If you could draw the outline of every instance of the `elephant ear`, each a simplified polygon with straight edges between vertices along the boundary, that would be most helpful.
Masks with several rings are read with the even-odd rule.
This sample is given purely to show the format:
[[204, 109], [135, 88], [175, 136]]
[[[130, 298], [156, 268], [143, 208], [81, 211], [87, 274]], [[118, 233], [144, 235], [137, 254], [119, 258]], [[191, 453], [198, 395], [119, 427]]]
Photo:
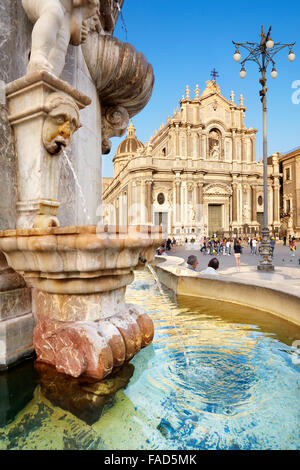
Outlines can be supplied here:
[[86, 42], [82, 45], [82, 49], [86, 64], [90, 74], [91, 78], [95, 85], [102, 105], [107, 106], [115, 106], [119, 105], [127, 110], [129, 117], [133, 116], [140, 112], [147, 104], [152, 94], [154, 83], [154, 75], [152, 67], [147, 61], [144, 55], [136, 50], [131, 44], [124, 43], [109, 35], [101, 35], [97, 31], [93, 31], [88, 34]]

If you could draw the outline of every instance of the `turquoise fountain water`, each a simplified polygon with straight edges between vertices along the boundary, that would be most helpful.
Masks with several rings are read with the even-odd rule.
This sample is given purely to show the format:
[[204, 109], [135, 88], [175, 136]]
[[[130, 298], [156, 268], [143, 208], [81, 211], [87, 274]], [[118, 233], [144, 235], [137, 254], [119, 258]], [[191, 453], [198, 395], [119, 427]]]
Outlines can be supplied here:
[[[133, 369], [123, 372], [124, 386], [129, 381], [127, 387], [111, 395], [109, 404], [101, 401], [99, 413], [81, 402], [82, 408], [86, 407], [86, 413], [78, 413], [79, 399], [71, 406], [59, 400], [58, 389], [66, 398], [68, 387], [65, 376], [57, 375], [48, 382], [40, 373], [37, 377], [31, 362], [21, 366], [26, 372], [27, 381], [23, 383], [23, 400], [4, 400], [5, 384], [11, 383], [10, 393], [15, 393], [15, 399], [20, 389], [20, 370], [12, 380], [13, 371], [0, 375], [0, 449], [14, 448], [35, 449], [291, 449], [300, 449], [300, 366], [293, 363], [292, 342], [300, 337], [300, 329], [272, 316], [258, 311], [229, 304], [185, 297], [175, 300], [170, 294], [167, 306], [149, 272], [138, 272], [134, 283], [127, 288], [127, 300], [141, 305], [151, 316], [155, 323], [156, 330], [154, 343], [140, 352], [132, 361]], [[190, 362], [187, 369], [182, 345], [170, 316], [170, 308]], [[82, 389], [86, 391], [97, 386], [81, 384]], [[71, 396], [78, 385], [72, 382], [73, 391]], [[112, 392], [112, 383], [106, 385]]]

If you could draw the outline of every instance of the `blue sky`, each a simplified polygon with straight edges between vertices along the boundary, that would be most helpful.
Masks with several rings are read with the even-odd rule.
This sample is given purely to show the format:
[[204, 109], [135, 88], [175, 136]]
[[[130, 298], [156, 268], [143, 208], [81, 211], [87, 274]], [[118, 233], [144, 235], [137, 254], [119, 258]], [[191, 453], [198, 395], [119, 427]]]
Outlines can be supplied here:
[[[154, 68], [155, 82], [153, 94], [147, 106], [133, 120], [138, 138], [143, 142], [147, 141], [179, 104], [187, 83], [192, 91], [198, 83], [201, 92], [204, 88], [206, 80], [210, 79], [210, 72], [215, 66], [220, 76], [217, 81], [224, 96], [229, 98], [231, 90], [235, 90], [236, 102], [242, 92], [244, 96], [244, 103], [247, 108], [246, 117], [246, 126], [258, 129], [256, 144], [257, 159], [262, 157], [262, 118], [261, 103], [259, 99], [259, 73], [255, 63], [248, 63], [246, 78], [242, 80], [239, 76], [240, 67], [232, 58], [234, 51], [232, 40], [239, 42], [258, 42], [262, 23], [266, 30], [271, 24], [273, 41], [288, 43], [297, 41], [295, 48], [296, 60], [292, 63], [287, 60], [288, 50], [280, 51], [276, 59], [278, 76], [274, 81], [270, 76], [268, 83], [268, 154], [278, 151], [284, 152], [300, 145], [299, 130], [300, 104], [293, 104], [292, 95], [296, 90], [292, 88], [292, 83], [298, 79], [300, 88], [300, 3], [293, 1], [267, 1], [263, 2], [256, 0], [249, 2], [234, 1], [170, 0], [124, 0], [123, 15], [127, 31], [127, 40], [145, 55]], [[112, 159], [116, 149], [123, 138], [112, 138], [112, 153], [103, 157], [103, 176], [112, 176]], [[114, 34], [122, 41], [126, 41], [126, 34], [120, 17]]]

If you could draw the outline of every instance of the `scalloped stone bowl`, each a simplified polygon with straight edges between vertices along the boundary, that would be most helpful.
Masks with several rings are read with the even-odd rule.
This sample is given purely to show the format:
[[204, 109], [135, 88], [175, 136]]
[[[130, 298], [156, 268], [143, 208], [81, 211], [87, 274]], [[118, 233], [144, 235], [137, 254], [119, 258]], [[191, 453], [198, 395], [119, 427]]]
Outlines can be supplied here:
[[33, 288], [33, 308], [35, 320], [34, 345], [37, 355], [37, 360], [55, 365], [58, 371], [77, 377], [84, 374], [101, 380], [113, 370], [132, 358], [140, 349], [151, 342], [154, 334], [153, 323], [149, 316], [136, 307], [125, 303], [126, 286], [134, 280], [133, 269], [140, 265], [143, 258], [149, 262], [153, 259], [156, 249], [164, 238], [160, 227], [142, 226], [75, 226], [57, 228], [8, 230], [0, 232], [0, 250], [4, 252], [8, 263], [14, 270], [23, 276], [28, 286]]

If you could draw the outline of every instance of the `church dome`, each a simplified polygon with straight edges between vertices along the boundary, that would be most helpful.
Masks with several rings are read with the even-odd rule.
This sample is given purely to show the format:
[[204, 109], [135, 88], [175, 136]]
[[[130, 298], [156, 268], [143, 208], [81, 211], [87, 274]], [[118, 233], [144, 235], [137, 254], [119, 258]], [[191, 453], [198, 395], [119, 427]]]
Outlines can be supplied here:
[[144, 148], [144, 147], [143, 143], [136, 138], [135, 132], [135, 128], [131, 120], [130, 123], [127, 129], [127, 135], [126, 139], [121, 142], [117, 149], [115, 156], [115, 158], [121, 156], [134, 153], [140, 148]]

